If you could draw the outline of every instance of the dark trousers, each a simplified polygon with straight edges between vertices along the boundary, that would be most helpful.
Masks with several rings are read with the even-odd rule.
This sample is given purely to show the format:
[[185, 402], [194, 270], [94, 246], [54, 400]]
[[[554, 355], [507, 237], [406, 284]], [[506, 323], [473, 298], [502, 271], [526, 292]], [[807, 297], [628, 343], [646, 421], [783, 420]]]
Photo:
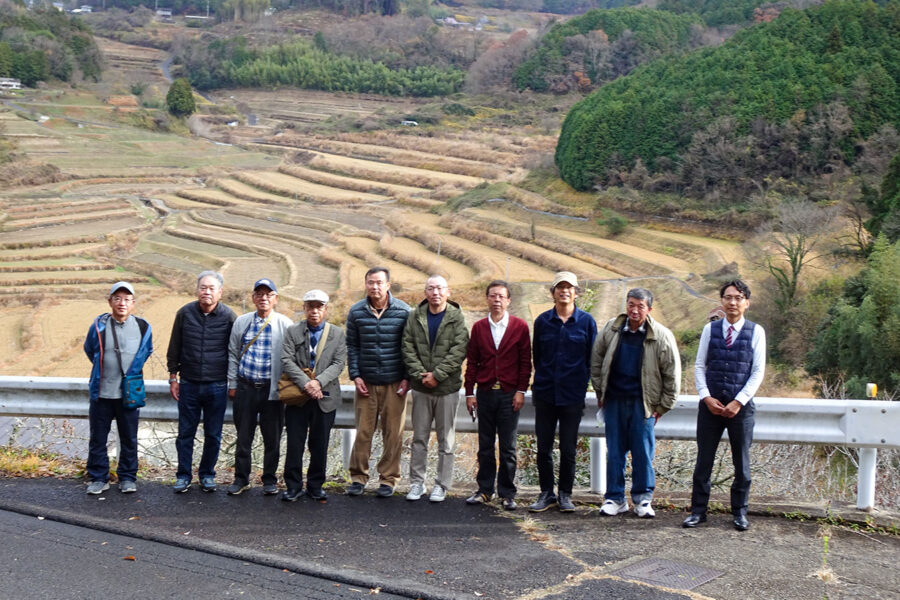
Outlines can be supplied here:
[[[513, 411], [512, 404], [515, 392], [479, 388], [476, 395], [477, 403], [478, 433], [479, 446], [477, 455], [478, 461], [478, 469], [476, 477], [479, 491], [490, 497], [493, 493], [496, 478], [498, 495], [502, 498], [515, 498], [517, 490], [515, 483], [517, 464], [516, 441], [519, 411]], [[499, 441], [499, 472], [494, 450], [495, 438]]]
[[191, 479], [194, 439], [199, 425], [202, 419], [204, 430], [204, 443], [198, 473], [200, 478], [215, 476], [215, 466], [218, 459], [224, 418], [227, 406], [227, 381], [216, 382], [196, 383], [181, 379], [178, 405], [179, 419], [178, 435], [176, 439], [176, 448], [178, 459], [177, 477]]
[[698, 455], [693, 475], [692, 510], [693, 514], [704, 514], [707, 509], [711, 487], [711, 475], [719, 442], [724, 431], [728, 431], [735, 474], [731, 489], [731, 508], [734, 515], [746, 515], [751, 481], [749, 450], [752, 442], [755, 410], [755, 406], [752, 400], [745, 405], [734, 418], [729, 419], [712, 414], [701, 399], [698, 412], [697, 433]]
[[262, 478], [263, 484], [277, 484], [277, 469], [279, 460], [281, 435], [284, 423], [283, 404], [279, 401], [269, 400], [270, 386], [268, 382], [258, 387], [239, 378], [233, 404], [233, 417], [237, 435], [235, 454], [235, 470], [234, 481], [245, 485], [250, 482], [251, 464], [251, 452], [257, 426], [260, 430], [264, 446], [263, 473]]
[[302, 406], [285, 406], [285, 424], [287, 436], [287, 443], [284, 472], [284, 480], [288, 490], [297, 490], [303, 488], [303, 456], [307, 440], [310, 456], [309, 466], [307, 472], [307, 491], [320, 491], [326, 478], [326, 465], [330, 434], [335, 419], [336, 411], [323, 412], [315, 400], [309, 400]]
[[557, 426], [559, 426], [559, 440], [560, 460], [558, 486], [560, 492], [571, 494], [574, 483], [576, 462], [576, 449], [578, 437], [578, 430], [582, 416], [584, 405], [578, 404], [559, 406], [535, 399], [535, 429], [537, 441], [537, 462], [541, 492], [554, 490], [554, 469], [552, 453]]
[[119, 459], [117, 471], [119, 481], [131, 480], [135, 482], [138, 465], [137, 437], [138, 431], [139, 409], [124, 409], [122, 399], [99, 398], [89, 403], [89, 426], [90, 430], [89, 449], [86, 469], [91, 481], [109, 481], [109, 458], [107, 448], [107, 443], [112, 421], [116, 421], [119, 440]]

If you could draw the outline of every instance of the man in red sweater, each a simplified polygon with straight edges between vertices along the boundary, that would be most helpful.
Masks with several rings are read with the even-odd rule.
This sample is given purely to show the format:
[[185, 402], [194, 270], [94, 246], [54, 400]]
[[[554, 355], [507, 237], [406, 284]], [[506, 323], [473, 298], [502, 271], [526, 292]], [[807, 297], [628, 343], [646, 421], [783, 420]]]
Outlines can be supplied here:
[[[494, 492], [497, 463], [494, 452], [495, 437], [499, 439], [500, 458], [497, 491], [505, 510], [516, 510], [516, 494], [515, 477], [517, 465], [516, 442], [519, 415], [531, 376], [531, 345], [529, 328], [525, 321], [507, 313], [511, 298], [509, 287], [506, 281], [496, 280], [487, 285], [486, 297], [490, 316], [480, 320], [473, 325], [468, 346], [465, 379], [466, 406], [470, 414], [475, 416], [477, 411], [479, 439], [477, 482], [479, 489], [466, 500], [467, 504], [475, 505], [489, 502]], [[473, 392], [477, 382], [477, 395]]]

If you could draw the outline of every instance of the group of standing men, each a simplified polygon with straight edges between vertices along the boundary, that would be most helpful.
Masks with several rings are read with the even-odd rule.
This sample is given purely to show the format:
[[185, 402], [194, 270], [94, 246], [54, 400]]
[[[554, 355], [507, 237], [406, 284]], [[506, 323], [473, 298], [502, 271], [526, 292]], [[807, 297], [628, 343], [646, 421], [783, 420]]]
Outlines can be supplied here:
[[[263, 437], [263, 495], [278, 494], [277, 469], [282, 430], [287, 432], [283, 501], [296, 501], [304, 492], [302, 468], [305, 447], [311, 452], [304, 493], [323, 503], [328, 443], [340, 397], [339, 377], [346, 364], [355, 387], [356, 437], [351, 454], [348, 496], [362, 496], [368, 481], [372, 439], [377, 428], [382, 432], [383, 450], [377, 467], [379, 482], [377, 497], [392, 497], [398, 480], [408, 391], [412, 389], [412, 439], [407, 500], [416, 501], [429, 493], [425, 479], [428, 442], [433, 427], [438, 441], [437, 474], [428, 499], [442, 502], [453, 483], [456, 415], [463, 385], [467, 410], [479, 423], [477, 491], [467, 498], [469, 505], [489, 502], [496, 491], [504, 509], [515, 510], [516, 439], [519, 415], [532, 374], [540, 495], [528, 509], [539, 513], [553, 506], [571, 513], [578, 435], [588, 384], [592, 381], [603, 416], [608, 444], [607, 491], [601, 514], [613, 516], [630, 510], [625, 495], [626, 456], [632, 454], [632, 499], [637, 517], [653, 517], [655, 422], [674, 406], [681, 384], [681, 360], [673, 334], [652, 318], [652, 292], [638, 287], [627, 292], [625, 312], [598, 328], [595, 319], [575, 305], [581, 289], [573, 272], [558, 272], [549, 288], [555, 305], [535, 319], [532, 338], [525, 321], [509, 314], [510, 285], [494, 280], [485, 288], [488, 316], [472, 325], [471, 338], [460, 306], [451, 300], [448, 282], [437, 274], [426, 281], [425, 298], [414, 309], [391, 294], [390, 270], [375, 266], [365, 274], [365, 297], [350, 308], [345, 330], [327, 323], [328, 294], [317, 289], [303, 297], [305, 319], [295, 323], [277, 311], [277, 286], [267, 278], [254, 283], [252, 297], [256, 310], [239, 317], [221, 301], [223, 277], [209, 270], [198, 276], [197, 298], [176, 313], [167, 354], [170, 394], [179, 407], [175, 493], [187, 492], [191, 486], [194, 439], [201, 420], [205, 431], [198, 474], [201, 491], [216, 491], [215, 471], [227, 402], [231, 398], [237, 435], [234, 477], [226, 492], [236, 496], [250, 487], [250, 450], [258, 426]], [[692, 512], [683, 525], [691, 528], [706, 520], [712, 464], [722, 431], [728, 430], [736, 472], [731, 497], [735, 528], [747, 529], [746, 515], [750, 481], [748, 452], [753, 430], [753, 397], [762, 380], [765, 363], [765, 335], [761, 327], [744, 319], [751, 291], [738, 279], [723, 286], [719, 293], [726, 319], [705, 325], [694, 372], [700, 400]], [[110, 486], [106, 441], [113, 418], [117, 423], [121, 447], [118, 472], [121, 492], [136, 491], [138, 410], [122, 407], [122, 378], [139, 372], [152, 351], [152, 334], [148, 322], [132, 315], [135, 289], [126, 281], [113, 285], [108, 298], [111, 312], [96, 318], [83, 345], [92, 362], [88, 494], [100, 494]], [[282, 373], [310, 399], [303, 405], [283, 407], [277, 392]], [[553, 451], [558, 429], [560, 471], [554, 475]]]

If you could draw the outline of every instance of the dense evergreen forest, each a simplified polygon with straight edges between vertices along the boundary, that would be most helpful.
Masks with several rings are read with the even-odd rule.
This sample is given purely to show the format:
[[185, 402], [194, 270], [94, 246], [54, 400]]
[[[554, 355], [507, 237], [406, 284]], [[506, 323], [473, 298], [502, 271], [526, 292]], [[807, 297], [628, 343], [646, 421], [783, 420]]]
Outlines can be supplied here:
[[243, 38], [237, 38], [194, 47], [194, 51], [179, 55], [191, 84], [200, 89], [233, 86], [269, 87], [282, 85], [330, 91], [348, 91], [394, 95], [429, 96], [451, 94], [461, 87], [465, 74], [459, 69], [441, 69], [429, 66], [422, 66], [410, 69], [390, 69], [382, 63], [340, 56], [324, 51], [313, 43], [301, 40], [259, 50], [249, 48]]
[[657, 185], [701, 198], [712, 190], [736, 196], [759, 187], [764, 179], [795, 178], [826, 172], [840, 165], [853, 164], [867, 140], [900, 127], [900, 3], [894, 1], [881, 8], [868, 2], [837, 1], [805, 11], [786, 9], [777, 20], [744, 29], [721, 47], [696, 51], [684, 57], [663, 58], [605, 86], [573, 107], [563, 125], [555, 156], [562, 178], [578, 189], [589, 189], [596, 184], [616, 184], [621, 172], [635, 169], [660, 176]]
[[597, 86], [628, 73], [638, 66], [661, 56], [699, 45], [700, 19], [694, 15], [679, 15], [653, 10], [627, 8], [612, 10], [594, 10], [566, 22], [557, 24], [541, 39], [535, 52], [516, 69], [513, 82], [518, 89], [530, 89], [540, 92], [551, 90], [558, 92], [568, 91], [573, 84], [583, 89]]
[[32, 86], [37, 82], [53, 78], [69, 82], [78, 74], [87, 79], [99, 80], [102, 68], [102, 57], [93, 39], [90, 29], [81, 22], [53, 8], [26, 11], [24, 7], [9, 0], [0, 0], [0, 73], [0, 77], [13, 77], [21, 80], [24, 85]]

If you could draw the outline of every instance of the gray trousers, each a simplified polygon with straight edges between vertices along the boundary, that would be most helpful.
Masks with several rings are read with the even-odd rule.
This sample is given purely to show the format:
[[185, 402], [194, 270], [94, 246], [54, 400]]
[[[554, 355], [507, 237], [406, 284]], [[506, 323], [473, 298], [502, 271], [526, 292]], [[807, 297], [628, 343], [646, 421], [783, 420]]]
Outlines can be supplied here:
[[455, 444], [455, 420], [460, 398], [458, 390], [446, 395], [434, 395], [413, 391], [412, 419], [413, 431], [410, 464], [410, 483], [424, 483], [430, 434], [433, 422], [438, 442], [438, 458], [436, 483], [449, 491], [453, 482], [453, 476]]

